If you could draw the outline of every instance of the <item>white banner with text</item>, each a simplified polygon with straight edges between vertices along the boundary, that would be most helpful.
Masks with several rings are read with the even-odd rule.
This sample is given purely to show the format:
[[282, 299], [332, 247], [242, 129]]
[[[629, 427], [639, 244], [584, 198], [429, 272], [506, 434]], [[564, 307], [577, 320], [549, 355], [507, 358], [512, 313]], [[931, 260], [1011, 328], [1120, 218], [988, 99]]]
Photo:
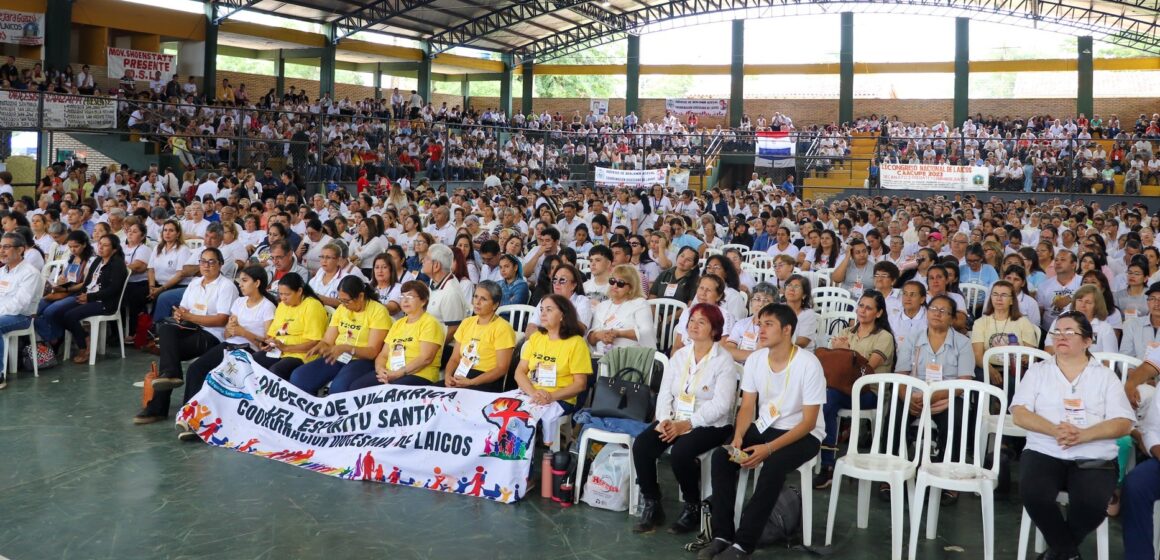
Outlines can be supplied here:
[[691, 114], [707, 116], [726, 116], [728, 109], [728, 101], [723, 99], [700, 99], [678, 98], [670, 98], [665, 101], [666, 110], [681, 116], [692, 113]]
[[0, 43], [16, 44], [27, 46], [39, 46], [44, 44], [44, 22], [45, 14], [14, 11], [8, 10], [0, 10]]
[[947, 191], [988, 191], [989, 177], [989, 169], [984, 167], [937, 165], [882, 164], [880, 169], [882, 187], [888, 189], [932, 190]]
[[612, 186], [621, 185], [643, 187], [650, 187], [656, 184], [666, 185], [667, 169], [627, 170], [595, 167], [595, 182], [601, 185]]
[[[119, 80], [127, 74], [134, 80], [143, 81], [157, 80], [163, 82], [168, 82], [176, 72], [176, 55], [110, 47], [107, 50], [107, 57], [108, 77]], [[161, 77], [157, 78], [157, 72], [161, 72]]]

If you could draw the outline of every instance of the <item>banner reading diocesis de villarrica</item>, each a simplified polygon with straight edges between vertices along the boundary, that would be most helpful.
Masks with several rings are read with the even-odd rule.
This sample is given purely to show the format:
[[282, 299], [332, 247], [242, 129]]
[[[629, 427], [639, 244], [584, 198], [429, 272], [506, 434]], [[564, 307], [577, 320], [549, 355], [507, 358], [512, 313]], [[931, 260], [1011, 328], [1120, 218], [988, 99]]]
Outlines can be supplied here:
[[[102, 97], [43, 94], [43, 127], [47, 129], [75, 128], [82, 129], [108, 129], [115, 128], [117, 124], [117, 103], [115, 99]], [[0, 93], [0, 128], [37, 128], [41, 126], [40, 117], [40, 98], [42, 93], [7, 90]]]
[[320, 398], [304, 393], [253, 362], [247, 353], [238, 350], [227, 353], [221, 365], [210, 373], [202, 390], [183, 407], [177, 421], [188, 424], [206, 443], [287, 463], [334, 477], [412, 486], [512, 503], [525, 497], [537, 422], [553, 422], [562, 413], [559, 405], [533, 406], [516, 392], [499, 394], [439, 387], [380, 386]]

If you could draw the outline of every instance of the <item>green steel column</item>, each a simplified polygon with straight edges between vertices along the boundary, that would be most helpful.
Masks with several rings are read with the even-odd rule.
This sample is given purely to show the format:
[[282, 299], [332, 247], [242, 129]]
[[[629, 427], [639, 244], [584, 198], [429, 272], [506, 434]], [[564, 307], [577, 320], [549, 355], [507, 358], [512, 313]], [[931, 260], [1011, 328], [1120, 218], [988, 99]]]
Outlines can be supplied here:
[[216, 61], [218, 46], [218, 26], [215, 22], [216, 12], [216, 3], [209, 2], [205, 3], [206, 25], [204, 47], [203, 78], [203, 91], [206, 99], [216, 99]]
[[280, 99], [285, 93], [285, 61], [284, 54], [282, 49], [278, 49], [275, 64], [275, 88], [276, 94]]
[[327, 39], [322, 49], [322, 53], [320, 60], [319, 97], [329, 92], [332, 98], [336, 97], [335, 90], [336, 45], [333, 40], [334, 34], [334, 29], [333, 25], [327, 25], [325, 31]]
[[627, 57], [626, 80], [625, 109], [625, 114], [634, 113], [639, 112], [640, 53], [640, 35], [629, 34], [627, 38]]
[[382, 100], [382, 63], [376, 63], [375, 74], [373, 80], [374, 94], [376, 100]]
[[533, 61], [529, 59], [524, 61], [522, 67], [522, 95], [521, 112], [525, 115], [530, 114], [533, 110], [534, 82], [534, 65]]
[[46, 68], [62, 69], [69, 64], [71, 29], [72, 0], [48, 0], [45, 18], [45, 38], [43, 50], [43, 56]]
[[1078, 40], [1078, 64], [1077, 113], [1081, 113], [1090, 118], [1093, 113], [1093, 38], [1089, 36], [1080, 36]]
[[461, 78], [460, 87], [461, 96], [463, 97], [463, 103], [462, 108], [464, 112], [471, 106], [470, 97], [471, 93], [469, 75], [465, 73]]
[[969, 117], [969, 27], [970, 19], [963, 17], [958, 17], [955, 21], [955, 62], [954, 85], [954, 119], [953, 126], [959, 126]]
[[730, 126], [735, 127], [740, 125], [744, 111], [744, 20], [737, 19], [732, 21], [732, 45], [730, 75]]
[[839, 124], [853, 121], [853, 87], [854, 75], [853, 34], [854, 14], [850, 12], [841, 12], [840, 49], [839, 115]]
[[504, 67], [500, 80], [500, 100], [499, 98], [500, 110], [506, 115], [511, 116], [512, 110], [512, 56], [509, 54], [504, 54], [502, 58]]
[[422, 42], [421, 47], [424, 53], [423, 59], [418, 63], [417, 84], [417, 90], [419, 95], [423, 98], [424, 102], [430, 103], [432, 87], [431, 82], [432, 59], [429, 54], [430, 48], [428, 44]]

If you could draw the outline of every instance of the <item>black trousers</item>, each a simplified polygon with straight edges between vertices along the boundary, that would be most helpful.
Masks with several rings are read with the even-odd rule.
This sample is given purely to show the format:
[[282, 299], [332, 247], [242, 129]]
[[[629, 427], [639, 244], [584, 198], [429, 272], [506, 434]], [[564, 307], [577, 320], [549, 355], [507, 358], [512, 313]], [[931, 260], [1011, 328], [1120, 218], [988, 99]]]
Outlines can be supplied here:
[[254, 354], [254, 359], [265, 368], [280, 378], [288, 381], [294, 369], [300, 366], [304, 363], [301, 359], [284, 357], [280, 358], [268, 357], [265, 351]]
[[702, 454], [726, 443], [733, 432], [733, 426], [715, 427], [698, 427], [677, 438], [671, 443], [663, 441], [656, 429], [658, 422], [654, 422], [634, 439], [632, 450], [638, 485], [644, 498], [656, 500], [661, 498], [656, 461], [666, 449], [672, 448], [670, 459], [673, 472], [686, 503], [698, 503], [703, 498], [700, 494], [700, 466], [697, 458]]
[[[711, 503], [713, 536], [737, 544], [749, 554], [755, 550], [762, 531], [777, 501], [787, 476], [816, 455], [820, 447], [820, 440], [808, 435], [775, 452], [763, 462], [751, 500], [743, 509], [739, 526], [734, 526], [734, 512], [740, 465], [731, 461], [728, 453], [723, 447], [714, 452], [712, 459], [712, 490]], [[771, 442], [787, 432], [771, 428], [761, 433], [752, 424], [743, 437], [742, 448]]]
[[127, 312], [128, 323], [127, 324], [127, 334], [132, 335], [136, 333], [137, 319], [138, 315], [146, 310], [148, 304], [147, 299], [149, 286], [147, 281], [129, 282], [126, 287], [122, 305]]
[[[1076, 553], [1084, 538], [1099, 527], [1106, 517], [1107, 505], [1117, 484], [1118, 468], [1116, 460], [1106, 461], [1106, 468], [1087, 468], [1079, 462], [1060, 459], [1030, 450], [1025, 450], [1021, 459], [1020, 494], [1029, 517], [1042, 533], [1051, 551], [1058, 557], [1070, 557]], [[1066, 519], [1056, 501], [1058, 494], [1061, 490], [1070, 493]]]
[[[954, 403], [955, 419], [950, 418], [950, 408], [938, 413], [931, 413], [931, 420], [935, 428], [932, 432], [933, 441], [932, 446], [935, 451], [934, 457], [939, 461], [944, 461], [948, 460], [945, 455], [947, 443], [947, 436], [949, 436], [952, 420], [954, 424], [955, 438], [961, 440], [963, 436], [961, 431], [963, 428], [960, 416], [963, 409], [963, 401], [961, 397], [956, 397]], [[905, 431], [907, 427], [901, 425], [903, 421], [901, 411], [899, 411], [893, 425], [886, 428], [894, 430], [894, 445], [892, 451], [897, 453], [901, 442], [909, 440]], [[951, 456], [949, 460], [955, 461], [959, 460], [959, 447], [955, 446], [951, 451]], [[895, 398], [891, 400], [894, 406], [905, 406], [902, 401]], [[907, 424], [919, 418], [915, 415], [906, 415]], [[889, 412], [884, 412], [884, 420], [889, 420]], [[884, 433], [882, 437], [886, 438], [888, 434]]]
[[[209, 371], [221, 363], [226, 344], [219, 341], [210, 332], [198, 331], [189, 336], [188, 331], [169, 325], [162, 325], [161, 352], [159, 369], [159, 376], [181, 378], [183, 374], [180, 367], [182, 360], [197, 358], [189, 367], [185, 375], [184, 393], [182, 403], [188, 402], [201, 388]], [[156, 390], [152, 399], [146, 405], [146, 413], [158, 416], [168, 416], [172, 390]], [[169, 329], [181, 331], [180, 335], [174, 336]]]

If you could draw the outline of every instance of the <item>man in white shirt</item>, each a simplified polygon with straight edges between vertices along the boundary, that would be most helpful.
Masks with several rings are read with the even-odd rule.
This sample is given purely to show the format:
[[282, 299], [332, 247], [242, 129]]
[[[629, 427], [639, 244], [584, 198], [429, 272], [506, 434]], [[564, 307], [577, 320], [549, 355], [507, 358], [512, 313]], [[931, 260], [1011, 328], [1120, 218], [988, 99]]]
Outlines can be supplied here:
[[539, 277], [539, 272], [542, 267], [545, 257], [556, 254], [559, 250], [560, 234], [558, 230], [553, 226], [544, 227], [539, 235], [537, 246], [527, 253], [523, 260], [524, 272], [530, 283], [534, 284]]
[[592, 248], [588, 254], [591, 278], [583, 284], [584, 292], [590, 299], [594, 307], [598, 304], [608, 299], [609, 286], [608, 281], [611, 275], [612, 263], [612, 252], [607, 246], [599, 245]]
[[1055, 255], [1053, 264], [1057, 276], [1044, 279], [1037, 290], [1036, 298], [1042, 311], [1040, 328], [1046, 332], [1057, 318], [1072, 302], [1072, 294], [1081, 286], [1081, 278], [1076, 273], [1076, 256], [1068, 250], [1059, 250]]
[[500, 249], [498, 242], [492, 238], [482, 243], [480, 250], [480, 254], [482, 262], [479, 278], [481, 282], [485, 280], [491, 280], [502, 284], [504, 282], [501, 274], [499, 265], [501, 260]]
[[196, 191], [195, 198], [198, 200], [204, 200], [204, 196], [211, 196], [216, 197], [218, 192], [218, 174], [210, 172], [207, 176], [205, 181], [199, 185]]
[[449, 246], [437, 243], [431, 246], [423, 262], [421, 271], [431, 279], [432, 286], [427, 308], [428, 313], [447, 326], [447, 340], [451, 341], [459, 323], [467, 316], [470, 306], [466, 300], [461, 286], [451, 273], [452, 267], [452, 253]]
[[[28, 328], [32, 317], [36, 312], [42, 284], [39, 271], [24, 261], [25, 239], [21, 235], [14, 233], [6, 233], [0, 239], [0, 256], [5, 264], [0, 270], [0, 358], [7, 364], [8, 349], [3, 335], [9, 332]], [[0, 390], [6, 387], [6, 373], [0, 373]], [[4, 366], [0, 371], [8, 369]]]
[[450, 246], [454, 244], [454, 240], [457, 229], [454, 224], [450, 220], [450, 214], [448, 208], [444, 207], [437, 207], [432, 212], [433, 223], [427, 226], [425, 231], [433, 236], [436, 242]]

